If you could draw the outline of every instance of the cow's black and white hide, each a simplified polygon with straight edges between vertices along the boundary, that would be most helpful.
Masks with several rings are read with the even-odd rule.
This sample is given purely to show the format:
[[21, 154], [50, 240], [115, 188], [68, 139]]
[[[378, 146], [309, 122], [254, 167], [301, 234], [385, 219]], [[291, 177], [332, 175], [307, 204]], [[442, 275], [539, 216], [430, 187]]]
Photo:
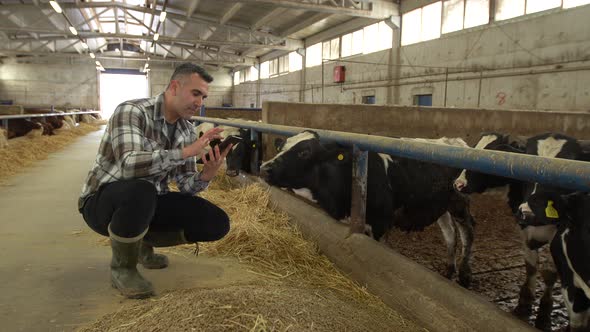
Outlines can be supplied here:
[[[530, 217], [529, 210], [524, 203], [537, 185], [513, 179], [479, 173], [464, 169], [454, 183], [456, 190], [466, 193], [483, 192], [489, 189], [508, 185], [508, 204], [513, 212], [520, 227], [521, 236], [525, 261], [526, 275], [525, 280], [520, 289], [518, 305], [514, 308], [513, 313], [522, 319], [528, 319], [532, 312], [532, 307], [535, 300], [535, 291], [539, 260], [539, 249], [551, 241], [557, 229], [555, 224], [549, 223], [541, 218]], [[518, 142], [510, 142], [509, 136], [496, 133], [488, 133], [482, 135], [475, 148], [517, 153], [523, 153], [553, 158], [579, 159], [581, 155], [581, 150], [575, 139], [564, 135], [548, 133], [531, 137], [527, 139], [524, 145]], [[553, 304], [552, 292], [556, 279], [556, 271], [552, 262], [548, 262], [546, 269], [541, 271], [545, 287], [535, 322], [536, 327], [545, 330], [550, 330], [551, 326], [550, 316]]]
[[[459, 283], [467, 287], [471, 281], [471, 273], [469, 262], [473, 237], [473, 219], [469, 211], [469, 204], [466, 197], [455, 192], [452, 187], [452, 180], [458, 174], [458, 170], [433, 164], [376, 153], [368, 152], [366, 219], [372, 230], [373, 237], [378, 240], [391, 228], [396, 228], [406, 231], [419, 231], [435, 222], [441, 227], [447, 245], [448, 257], [446, 276], [450, 278], [456, 272], [455, 253], [457, 229], [462, 241], [462, 259], [459, 269]], [[274, 158], [262, 164], [260, 174], [270, 185], [291, 189], [315, 202], [333, 218], [342, 221], [350, 217], [352, 172], [352, 148], [333, 143], [324, 144], [320, 142], [318, 134], [311, 131], [305, 131], [286, 140]], [[442, 140], [431, 140], [435, 142], [442, 143]]]
[[[226, 174], [229, 176], [237, 176], [242, 171], [248, 173], [252, 173], [252, 159], [254, 154], [258, 152], [258, 156], [261, 156], [261, 147], [258, 143], [262, 134], [258, 133], [258, 140], [253, 140], [251, 136], [251, 130], [241, 128], [239, 131], [239, 135], [242, 139], [242, 141], [233, 146], [231, 151], [226, 158]], [[258, 161], [258, 166], [261, 164]]]
[[590, 195], [578, 192], [562, 196], [554, 191], [544, 191], [538, 187], [538, 191], [531, 195], [527, 202], [531, 210], [529, 215], [535, 218], [551, 220], [552, 223], [557, 224], [558, 230], [551, 242], [551, 254], [561, 280], [562, 294], [568, 311], [570, 323], [570, 331], [590, 331]]

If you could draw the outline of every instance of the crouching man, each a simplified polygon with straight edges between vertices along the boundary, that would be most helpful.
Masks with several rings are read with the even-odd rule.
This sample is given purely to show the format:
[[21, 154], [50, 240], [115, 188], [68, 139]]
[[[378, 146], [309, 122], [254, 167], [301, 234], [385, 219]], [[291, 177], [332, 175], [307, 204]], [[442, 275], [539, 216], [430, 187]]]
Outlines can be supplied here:
[[[202, 67], [186, 62], [175, 69], [165, 92], [153, 98], [127, 101], [119, 105], [110, 119], [100, 145], [96, 159], [83, 187], [78, 207], [89, 227], [100, 234], [110, 237], [112, 251], [111, 272], [111, 284], [128, 298], [144, 298], [154, 295], [152, 284], [141, 275], [136, 268], [138, 262], [146, 268], [153, 269], [165, 268], [168, 264], [167, 256], [154, 253], [154, 247], [218, 240], [229, 232], [229, 218], [224, 211], [210, 202], [193, 194], [206, 189], [210, 180], [215, 176], [232, 145], [220, 152], [217, 146], [209, 151], [209, 159], [205, 158], [202, 173], [196, 171], [196, 156], [201, 155], [211, 140], [219, 138], [222, 129], [213, 128], [198, 139], [189, 118], [197, 114], [208, 93], [208, 85], [213, 79]], [[168, 184], [175, 181], [181, 193], [169, 192]]]

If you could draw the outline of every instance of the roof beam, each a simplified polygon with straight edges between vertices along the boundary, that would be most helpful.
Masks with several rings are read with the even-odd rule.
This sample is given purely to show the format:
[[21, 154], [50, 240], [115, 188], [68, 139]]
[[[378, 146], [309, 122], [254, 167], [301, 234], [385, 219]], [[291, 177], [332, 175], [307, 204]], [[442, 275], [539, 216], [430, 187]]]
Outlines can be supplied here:
[[[254, 35], [260, 38], [266, 38], [276, 40], [281, 38], [271, 34], [251, 31], [248, 27], [228, 24], [222, 25], [215, 19], [202, 15], [187, 17], [167, 10], [167, 17], [181, 21], [185, 21], [200, 24], [204, 24], [230, 30], [237, 33], [245, 33]], [[139, 6], [135, 6], [118, 2], [85, 2], [78, 5], [71, 3], [61, 3], [60, 6], [64, 9], [93, 8], [112, 8], [131, 10], [144, 13], [152, 14], [155, 16], [160, 15], [161, 11], [160, 9], [151, 9]], [[27, 8], [34, 6], [33, 4], [0, 4], [0, 9], [4, 9], [14, 11]], [[49, 4], [42, 4], [38, 7], [42, 9], [52, 10]], [[168, 5], [169, 10], [173, 8]]]
[[256, 30], [265, 24], [273, 18], [275, 18], [284, 13], [287, 9], [285, 8], [275, 8], [267, 14], [261, 18], [251, 26], [251, 30]]
[[197, 8], [200, 2], [200, 0], [193, 0], [193, 2], [192, 0], [188, 9], [187, 8], [186, 17], [188, 18], [192, 17], [193, 14]]
[[220, 19], [219, 23], [222, 25], [225, 25], [238, 11], [242, 8], [243, 4], [239, 3], [235, 3], [237, 4], [232, 5], [229, 10], [226, 11]]
[[279, 35], [284, 36], [288, 36], [292, 34], [318, 22], [319, 21], [324, 19], [330, 16], [332, 14], [321, 13], [317, 13], [284, 30], [279, 33]]
[[[356, 1], [350, 0], [332, 1], [324, 2], [320, 5], [317, 1], [301, 0], [237, 0], [243, 3], [254, 3], [271, 4], [277, 7], [287, 8], [333, 14], [344, 15], [354, 17], [362, 17], [376, 19], [383, 19], [392, 16], [399, 16], [399, 6], [390, 0]], [[232, 0], [222, 0], [227, 1], [235, 2]]]
[[[73, 57], [87, 59], [90, 61], [96, 61], [89, 58], [86, 53], [79, 54], [77, 53], [63, 53], [57, 52], [53, 53], [49, 52], [32, 52], [0, 49], [0, 54], [7, 55], [20, 55], [31, 56], [62, 57], [60, 58], [69, 57]], [[246, 59], [242, 62], [236, 61], [228, 61], [216, 59], [212, 60], [207, 60], [194, 57], [188, 59], [205, 64], [218, 65], [229, 67], [242, 66], [251, 66], [255, 62], [251, 59]], [[99, 53], [95, 53], [97, 59], [113, 59], [135, 61], [144, 61], [146, 60], [144, 56], [123, 56], [106, 55]], [[150, 62], [157, 62], [174, 63], [185, 62], [188, 60], [181, 58], [164, 58], [158, 55], [150, 55]]]
[[[176, 38], [164, 36], [160, 36], [159, 41], [193, 44], [200, 44], [217, 46], [221, 46], [225, 45], [229, 46], [251, 48], [259, 48], [285, 50], [292, 50], [295, 44], [278, 45], [262, 44], [232, 41], [218, 41], [198, 39], [188, 39]], [[40, 36], [37, 38], [28, 37], [20, 38], [12, 38], [12, 40], [17, 41], [42, 40], [61, 40], [78, 39], [78, 36], [73, 36], [64, 31], [50, 31], [37, 29], [15, 28], [6, 28], [2, 27], [0, 30], [6, 31], [43, 33], [48, 34], [57, 34], [53, 36]], [[106, 38], [104, 39], [123, 38], [133, 40], [143, 40], [151, 42], [153, 40], [152, 36], [142, 35], [125, 34], [101, 33], [85, 31], [79, 31], [79, 37], [85, 39]]]

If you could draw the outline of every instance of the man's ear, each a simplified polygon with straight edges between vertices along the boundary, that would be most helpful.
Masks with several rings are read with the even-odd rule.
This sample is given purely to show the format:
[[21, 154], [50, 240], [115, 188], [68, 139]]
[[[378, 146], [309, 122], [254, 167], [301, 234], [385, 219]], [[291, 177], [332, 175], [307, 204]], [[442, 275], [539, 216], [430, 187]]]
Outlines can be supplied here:
[[170, 81], [170, 91], [171, 91], [173, 96], [177, 96], [178, 95], [178, 91], [181, 85], [179, 80], [174, 80]]

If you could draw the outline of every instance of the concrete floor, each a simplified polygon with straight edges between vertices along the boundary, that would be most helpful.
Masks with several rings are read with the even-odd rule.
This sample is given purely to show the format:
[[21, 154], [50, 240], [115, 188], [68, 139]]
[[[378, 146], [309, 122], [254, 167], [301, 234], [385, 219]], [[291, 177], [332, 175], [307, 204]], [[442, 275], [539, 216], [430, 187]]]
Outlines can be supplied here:
[[[130, 300], [124, 299], [110, 286], [109, 273], [110, 247], [100, 242], [101, 238], [87, 227], [77, 209], [77, 199], [83, 182], [96, 154], [102, 130], [81, 138], [66, 148], [0, 185], [0, 331], [70, 331], [116, 309], [123, 303]], [[198, 287], [217, 287], [230, 284], [249, 283], [255, 279], [237, 261], [228, 259], [171, 255], [171, 264], [167, 269], [143, 272], [154, 284], [157, 294], [168, 290]]]

